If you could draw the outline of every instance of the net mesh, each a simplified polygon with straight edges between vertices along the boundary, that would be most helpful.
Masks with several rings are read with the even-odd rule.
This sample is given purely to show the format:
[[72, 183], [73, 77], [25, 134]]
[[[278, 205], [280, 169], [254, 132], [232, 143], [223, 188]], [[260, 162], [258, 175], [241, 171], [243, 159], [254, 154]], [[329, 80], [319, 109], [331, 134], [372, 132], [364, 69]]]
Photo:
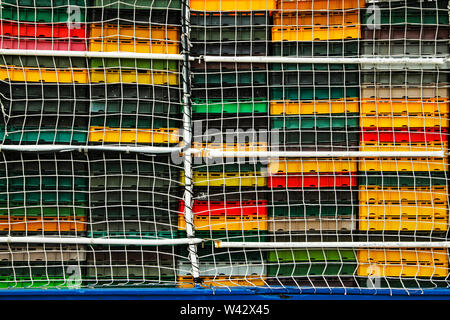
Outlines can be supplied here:
[[[279, 0], [150, 0], [2, 0], [0, 14], [0, 98], [2, 117], [0, 124], [0, 238], [10, 237], [17, 241], [0, 243], [0, 288], [165, 287], [189, 288], [197, 284], [214, 287], [367, 288], [431, 288], [448, 286], [448, 252], [446, 246], [386, 246], [382, 243], [448, 241], [448, 125], [449, 103], [449, 1]], [[194, 238], [204, 240], [199, 245], [129, 244], [134, 240], [173, 240]], [[176, 152], [129, 152], [131, 147], [178, 148]], [[56, 243], [18, 242], [22, 238], [69, 239]], [[102, 244], [84, 244], [76, 239], [112, 240]], [[51, 152], [54, 146], [71, 146], [68, 152]], [[38, 146], [42, 152], [30, 152], [25, 148]], [[361, 249], [356, 243], [374, 243]]]

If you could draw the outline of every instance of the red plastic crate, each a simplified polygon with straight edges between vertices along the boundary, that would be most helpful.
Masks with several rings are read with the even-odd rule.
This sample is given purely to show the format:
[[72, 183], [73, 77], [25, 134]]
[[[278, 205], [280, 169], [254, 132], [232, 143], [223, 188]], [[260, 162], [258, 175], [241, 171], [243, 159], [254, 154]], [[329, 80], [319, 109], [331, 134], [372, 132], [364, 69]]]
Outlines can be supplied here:
[[85, 24], [81, 24], [80, 28], [76, 29], [72, 28], [68, 28], [68, 24], [64, 23], [49, 24], [35, 23], [13, 22], [1, 21], [0, 26], [0, 34], [5, 37], [18, 38], [16, 37], [41, 38], [78, 38], [82, 39], [87, 38], [86, 34], [87, 30]]
[[311, 188], [334, 187], [350, 187], [357, 186], [357, 178], [356, 173], [340, 172], [336, 172], [332, 173], [306, 173], [302, 174], [296, 173], [290, 173], [276, 174], [268, 177], [268, 187], [273, 188]]
[[0, 40], [0, 49], [11, 49], [34, 50], [45, 50], [68, 51], [87, 51], [87, 46], [85, 40], [62, 40], [44, 39], [40, 40], [32, 39], [23, 39], [19, 40], [15, 39], [6, 39], [4, 38]]
[[[212, 216], [213, 215], [236, 215], [240, 216], [251, 215], [256, 215], [267, 216], [268, 212], [267, 204], [267, 200], [263, 200], [229, 201], [214, 201], [194, 200], [193, 209], [193, 213], [196, 215]], [[184, 201], [180, 201], [179, 210], [180, 214], [184, 213]]]
[[410, 142], [423, 142], [440, 141], [444, 142], [448, 141], [447, 133], [448, 133], [447, 128], [362, 128], [361, 135], [360, 134], [361, 141], [368, 141], [391, 142], [395, 143]]

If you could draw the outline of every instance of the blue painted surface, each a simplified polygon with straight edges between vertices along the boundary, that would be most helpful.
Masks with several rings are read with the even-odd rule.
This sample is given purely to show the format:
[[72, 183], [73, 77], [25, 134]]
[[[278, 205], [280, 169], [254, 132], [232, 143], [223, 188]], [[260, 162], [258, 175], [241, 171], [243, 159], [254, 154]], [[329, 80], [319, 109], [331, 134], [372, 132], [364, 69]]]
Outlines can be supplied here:
[[421, 290], [383, 289], [335, 288], [310, 288], [300, 289], [294, 287], [290, 288], [220, 288], [214, 289], [204, 288], [182, 289], [175, 288], [159, 289], [22, 289], [0, 290], [0, 300], [247, 300], [331, 300], [450, 300], [450, 289], [427, 289]]

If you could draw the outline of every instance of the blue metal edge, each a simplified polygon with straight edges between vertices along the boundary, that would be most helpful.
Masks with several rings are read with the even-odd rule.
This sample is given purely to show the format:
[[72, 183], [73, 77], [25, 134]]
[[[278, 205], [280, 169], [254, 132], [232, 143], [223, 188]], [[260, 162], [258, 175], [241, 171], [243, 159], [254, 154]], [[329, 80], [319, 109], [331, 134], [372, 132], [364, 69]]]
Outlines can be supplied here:
[[285, 301], [292, 300], [450, 300], [450, 288], [422, 289], [375, 289], [353, 288], [299, 288], [295, 287], [265, 288], [246, 287], [236, 288], [205, 288], [200, 287], [191, 289], [169, 288], [153, 288], [90, 289], [0, 289], [0, 300], [281, 300]]

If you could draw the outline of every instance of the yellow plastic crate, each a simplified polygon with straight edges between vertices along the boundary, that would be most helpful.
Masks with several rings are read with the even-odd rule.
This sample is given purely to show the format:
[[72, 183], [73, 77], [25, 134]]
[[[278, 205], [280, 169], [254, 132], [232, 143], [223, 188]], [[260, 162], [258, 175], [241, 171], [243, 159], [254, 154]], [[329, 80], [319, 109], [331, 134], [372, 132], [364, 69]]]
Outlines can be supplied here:
[[435, 142], [419, 143], [380, 143], [376, 142], [369, 141], [371, 142], [360, 142], [360, 151], [396, 151], [394, 152], [401, 151], [420, 151], [424, 152], [431, 151], [440, 151], [445, 152], [447, 151], [448, 143]]
[[[266, 284], [265, 280], [266, 278], [262, 276], [257, 276], [249, 275], [247, 276], [218, 276], [214, 277], [210, 276], [202, 276], [202, 283], [206, 288], [211, 286], [216, 287], [232, 287], [265, 286]], [[178, 288], [191, 288], [195, 287], [194, 281], [192, 276], [178, 276]]]
[[283, 41], [305, 41], [328, 40], [355, 39], [360, 38], [360, 25], [356, 26], [341, 26], [319, 27], [272, 27], [272, 41], [276, 42]]
[[361, 114], [407, 114], [409, 113], [414, 114], [436, 114], [445, 115], [449, 114], [449, 101], [445, 98], [440, 99], [400, 99], [384, 100], [362, 99], [361, 104]]
[[96, 52], [130, 52], [143, 53], [166, 54], [179, 54], [179, 43], [175, 42], [161, 41], [130, 40], [99, 40], [91, 39], [89, 42], [89, 50]]
[[102, 143], [102, 142], [109, 143], [178, 143], [180, 138], [179, 129], [175, 128], [151, 129], [137, 129], [101, 127], [95, 126], [91, 126], [89, 129], [89, 142]]
[[332, 10], [353, 9], [366, 8], [365, 0], [299, 0], [295, 1], [291, 0], [277, 0], [277, 9], [282, 9], [283, 11], [292, 10], [327, 10], [325, 11]]
[[339, 26], [348, 25], [359, 25], [359, 14], [357, 10], [353, 11], [329, 12], [315, 12], [312, 14], [309, 12], [294, 12], [290, 11], [286, 12], [274, 12], [273, 17], [273, 25], [276, 26], [331, 26], [335, 25]]
[[[194, 221], [195, 230], [202, 231], [238, 231], [242, 230], [247, 231], [253, 231], [255, 230], [266, 231], [268, 227], [267, 216], [257, 215], [247, 215], [243, 216], [235, 215], [194, 215], [193, 223]], [[178, 222], [178, 230], [186, 230], [186, 225], [184, 215], [179, 215]]]
[[448, 127], [448, 115], [420, 114], [410, 114], [406, 115], [402, 114], [398, 115], [392, 114], [381, 114], [375, 115], [361, 114], [360, 121], [360, 126], [365, 128], [372, 127], [385, 127], [390, 128], [413, 127], [417, 127], [421, 128], [426, 127]]
[[[246, 152], [267, 151], [268, 147], [266, 142], [239, 143], [228, 144], [226, 143], [207, 143], [193, 142], [192, 148], [196, 150], [192, 153], [194, 157], [209, 157], [211, 153], [207, 150], [216, 150], [222, 152], [241, 152], [245, 151]], [[224, 155], [224, 157], [228, 157], [228, 155]]]
[[273, 115], [296, 115], [319, 114], [344, 113], [359, 113], [359, 106], [358, 99], [340, 99], [336, 100], [296, 101], [270, 101], [270, 114]]
[[408, 216], [387, 216], [379, 216], [374, 218], [360, 217], [359, 224], [359, 230], [364, 231], [442, 231], [447, 231], [448, 227], [448, 217], [436, 217], [425, 215], [424, 216], [420, 215], [414, 217]]
[[357, 256], [358, 258], [358, 275], [361, 276], [400, 277], [448, 277], [448, 254], [447, 249], [435, 248], [403, 248], [401, 249], [378, 249], [358, 250]]
[[180, 32], [179, 28], [170, 26], [140, 25], [136, 25], [110, 24], [107, 23], [103, 24], [90, 24], [90, 39], [113, 40], [131, 40], [131, 39], [164, 41], [168, 40], [175, 41], [180, 41]]
[[439, 206], [447, 206], [447, 190], [446, 186], [435, 187], [427, 188], [429, 187], [406, 188], [367, 188], [364, 186], [359, 186], [359, 200], [361, 204], [381, 204], [390, 203], [413, 202], [413, 203], [418, 202], [427, 203]]
[[[220, 186], [233, 187], [252, 187], [254, 186], [263, 187], [267, 186], [267, 179], [264, 173], [260, 172], [216, 172], [197, 172], [193, 171], [193, 182], [195, 186], [222, 187]], [[185, 180], [184, 172], [180, 172], [180, 180], [183, 185]]]
[[276, 1], [274, 0], [215, 0], [190, 0], [190, 9], [196, 11], [261, 11], [272, 10], [276, 9]]
[[360, 171], [374, 171], [378, 172], [383, 171], [395, 172], [400, 171], [405, 171], [409, 172], [416, 171], [447, 171], [448, 167], [448, 163], [447, 158], [361, 158], [358, 165]]
[[179, 77], [178, 73], [162, 71], [164, 72], [146, 70], [126, 69], [115, 69], [95, 69], [91, 70], [91, 83], [135, 83], [142, 84], [165, 85], [179, 85]]
[[357, 162], [356, 160], [340, 158], [341, 159], [313, 158], [307, 158], [299, 160], [293, 159], [287, 159], [273, 160], [269, 162], [268, 167], [268, 174], [284, 173], [317, 172], [357, 172]]
[[0, 80], [6, 81], [25, 82], [41, 82], [64, 83], [89, 83], [89, 74], [87, 69], [80, 68], [60, 69], [32, 68], [8, 66], [0, 66]]
[[359, 219], [384, 219], [387, 217], [397, 218], [404, 217], [414, 218], [417, 216], [422, 216], [440, 218], [448, 216], [447, 207], [446, 205], [435, 205], [430, 203], [428, 204], [409, 202], [404, 202], [395, 206], [391, 203], [375, 204], [369, 204], [361, 202], [359, 208]]

